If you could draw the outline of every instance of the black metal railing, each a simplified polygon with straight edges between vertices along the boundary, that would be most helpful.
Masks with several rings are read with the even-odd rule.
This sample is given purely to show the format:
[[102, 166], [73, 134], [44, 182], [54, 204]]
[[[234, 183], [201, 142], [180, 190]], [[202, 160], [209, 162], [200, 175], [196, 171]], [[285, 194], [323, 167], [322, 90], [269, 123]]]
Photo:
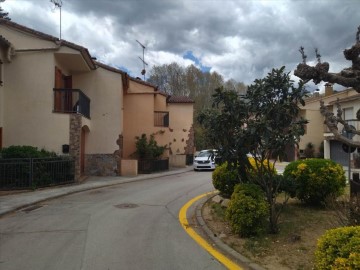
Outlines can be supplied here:
[[11, 159], [0, 159], [0, 189], [23, 189], [34, 188], [71, 183], [75, 182], [74, 172], [75, 164], [73, 159], [66, 157], [58, 157], [56, 158], [33, 158]]
[[186, 157], [186, 165], [192, 165], [193, 164], [194, 156], [193, 154], [187, 154]]
[[169, 170], [169, 159], [162, 159], [158, 160], [150, 159], [146, 159], [144, 160], [138, 160], [138, 173], [143, 174], [147, 174], [156, 172]]
[[169, 127], [169, 112], [161, 111], [155, 111], [154, 114], [154, 126], [165, 127]]
[[90, 118], [90, 99], [79, 89], [54, 89], [54, 112], [71, 113], [79, 113], [88, 118]]

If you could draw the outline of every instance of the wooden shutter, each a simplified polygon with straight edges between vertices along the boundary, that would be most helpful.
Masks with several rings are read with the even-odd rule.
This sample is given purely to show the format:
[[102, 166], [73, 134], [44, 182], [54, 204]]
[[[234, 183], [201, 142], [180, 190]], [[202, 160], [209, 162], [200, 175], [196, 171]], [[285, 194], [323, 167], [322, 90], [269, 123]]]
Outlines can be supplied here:
[[[55, 68], [55, 88], [60, 89], [64, 87], [64, 83], [62, 73], [60, 69], [56, 67]], [[54, 101], [54, 110], [57, 111], [62, 111], [61, 104], [61, 92], [57, 91], [55, 92]]]

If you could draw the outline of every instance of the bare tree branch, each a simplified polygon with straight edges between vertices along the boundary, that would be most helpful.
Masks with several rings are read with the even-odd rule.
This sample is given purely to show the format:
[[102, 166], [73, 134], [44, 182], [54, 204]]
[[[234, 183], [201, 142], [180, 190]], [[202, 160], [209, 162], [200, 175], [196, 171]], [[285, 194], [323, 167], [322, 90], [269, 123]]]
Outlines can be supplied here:
[[354, 141], [348, 138], [341, 133], [338, 128], [338, 123], [342, 124], [347, 132], [352, 133], [356, 135], [360, 135], [360, 131], [356, 130], [345, 121], [342, 118], [341, 106], [337, 100], [338, 112], [336, 117], [333, 113], [328, 111], [323, 101], [320, 101], [320, 111], [322, 115], [323, 115], [325, 119], [324, 122], [327, 126], [328, 127], [330, 132], [333, 133], [335, 139], [341, 142], [346, 144], [351, 147], [360, 147], [360, 141]]
[[320, 83], [321, 81], [339, 84], [343, 86], [355, 89], [360, 94], [360, 43], [360, 25], [357, 30], [356, 39], [356, 43], [349, 49], [344, 50], [344, 55], [347, 60], [352, 61], [352, 67], [344, 69], [338, 73], [329, 73], [329, 63], [325, 62], [321, 63], [320, 55], [317, 49], [315, 51], [318, 62], [315, 66], [310, 66], [306, 64], [306, 57], [303, 46], [299, 50], [302, 56], [303, 62], [299, 64], [293, 74], [305, 81], [309, 81], [312, 80], [316, 84]]

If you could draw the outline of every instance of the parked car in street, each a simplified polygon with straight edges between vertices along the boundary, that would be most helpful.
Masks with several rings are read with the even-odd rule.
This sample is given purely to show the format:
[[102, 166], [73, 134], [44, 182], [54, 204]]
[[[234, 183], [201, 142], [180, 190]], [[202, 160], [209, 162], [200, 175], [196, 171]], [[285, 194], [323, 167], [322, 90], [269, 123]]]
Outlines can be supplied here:
[[204, 150], [200, 151], [196, 157], [195, 156], [193, 164], [195, 172], [196, 171], [199, 170], [214, 170], [216, 166], [215, 159], [215, 157], [217, 153], [217, 151], [213, 149], [209, 150]]

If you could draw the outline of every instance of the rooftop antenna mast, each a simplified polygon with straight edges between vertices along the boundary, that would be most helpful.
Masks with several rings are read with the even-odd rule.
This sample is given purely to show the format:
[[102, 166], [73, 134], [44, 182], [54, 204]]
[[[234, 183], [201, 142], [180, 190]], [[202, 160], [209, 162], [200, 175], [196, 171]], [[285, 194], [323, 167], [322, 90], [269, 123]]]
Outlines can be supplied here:
[[142, 59], [141, 57], [138, 58], [142, 61], [143, 65], [143, 71], [142, 69], [141, 73], [144, 77], [144, 81], [145, 81], [145, 77], [146, 71], [145, 66], [149, 65], [145, 62], [144, 56], [144, 52], [146, 47], [137, 40], [136, 40], [142, 48], [143, 50], [143, 55]]
[[51, 0], [49, 1], [55, 5], [55, 8], [59, 8], [60, 12], [60, 41], [61, 39], [61, 34], [62, 18], [61, 9], [63, 4], [62, 1], [63, 0]]

